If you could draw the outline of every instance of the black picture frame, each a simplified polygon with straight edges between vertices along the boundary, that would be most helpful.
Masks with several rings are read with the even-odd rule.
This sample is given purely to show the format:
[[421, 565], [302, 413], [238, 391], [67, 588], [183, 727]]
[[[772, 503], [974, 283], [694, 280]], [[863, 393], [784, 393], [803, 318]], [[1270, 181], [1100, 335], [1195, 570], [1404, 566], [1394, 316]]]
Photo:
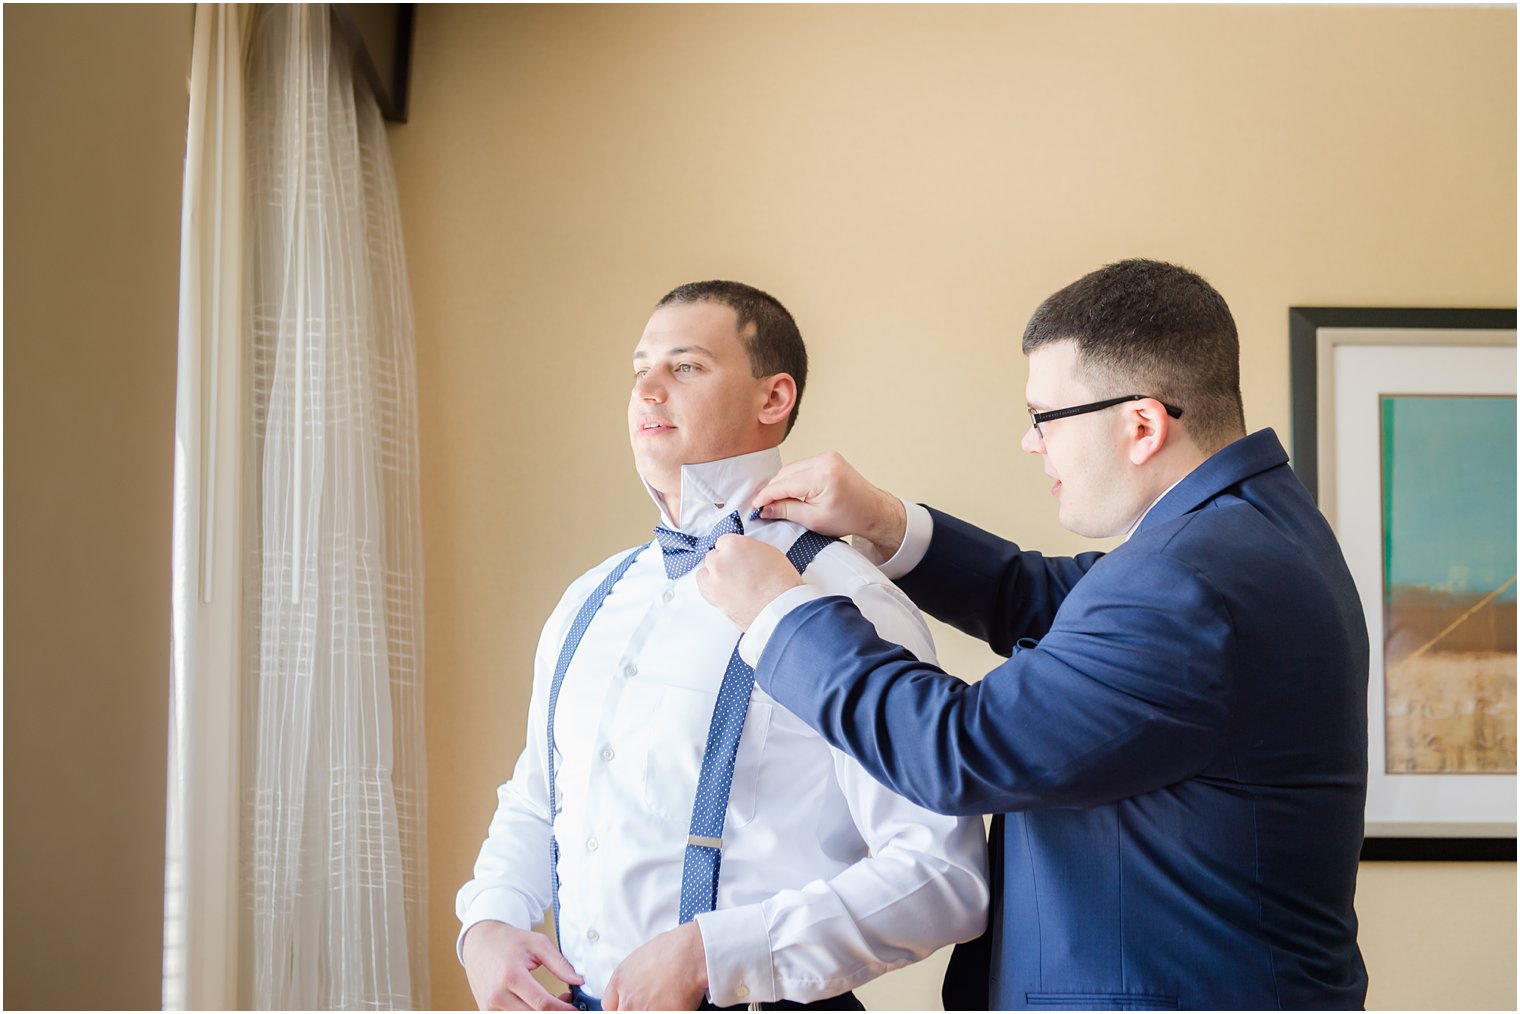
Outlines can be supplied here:
[[[1292, 467], [1316, 501], [1324, 506], [1326, 497], [1321, 482], [1322, 433], [1319, 418], [1321, 401], [1320, 372], [1325, 343], [1320, 340], [1324, 329], [1454, 332], [1471, 331], [1515, 331], [1517, 316], [1515, 308], [1393, 308], [1325, 306], [1299, 306], [1289, 308]], [[1365, 861], [1516, 861], [1516, 836], [1387, 836], [1369, 831], [1360, 856]], [[1452, 343], [1462, 343], [1459, 336]]]
[[383, 4], [335, 3], [330, 8], [333, 22], [352, 50], [356, 71], [366, 79], [387, 122], [407, 123], [410, 76], [417, 5], [413, 3]]

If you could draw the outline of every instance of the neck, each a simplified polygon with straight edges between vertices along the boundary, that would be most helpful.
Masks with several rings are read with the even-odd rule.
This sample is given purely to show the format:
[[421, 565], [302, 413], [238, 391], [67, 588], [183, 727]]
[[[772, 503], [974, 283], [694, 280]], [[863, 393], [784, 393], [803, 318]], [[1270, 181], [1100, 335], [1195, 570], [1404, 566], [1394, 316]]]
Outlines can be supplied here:
[[724, 515], [735, 510], [747, 511], [749, 500], [760, 486], [779, 470], [781, 463], [779, 451], [773, 447], [711, 461], [682, 466], [675, 476], [662, 476], [656, 482], [645, 477], [644, 485], [671, 526], [691, 534], [701, 534]]
[[671, 483], [667, 484], [670, 488], [668, 492], [664, 490], [656, 489], [651, 483], [650, 488], [656, 493], [661, 507], [674, 526], [679, 528], [681, 521], [681, 483], [678, 479]]
[[1159, 454], [1149, 462], [1138, 488], [1138, 509], [1124, 530], [1125, 537], [1132, 533], [1146, 514], [1168, 491], [1205, 461], [1207, 457], [1190, 444], [1182, 445], [1169, 445]]

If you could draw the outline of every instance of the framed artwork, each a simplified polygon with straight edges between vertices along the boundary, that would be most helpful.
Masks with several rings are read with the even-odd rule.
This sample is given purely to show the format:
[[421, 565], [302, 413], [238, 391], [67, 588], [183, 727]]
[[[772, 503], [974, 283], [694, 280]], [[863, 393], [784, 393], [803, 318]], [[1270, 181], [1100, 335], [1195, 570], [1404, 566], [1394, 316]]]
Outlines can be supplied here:
[[1293, 466], [1334, 528], [1363, 601], [1370, 641], [1367, 828], [1363, 859], [1516, 859], [1516, 313], [1513, 309], [1290, 308]]

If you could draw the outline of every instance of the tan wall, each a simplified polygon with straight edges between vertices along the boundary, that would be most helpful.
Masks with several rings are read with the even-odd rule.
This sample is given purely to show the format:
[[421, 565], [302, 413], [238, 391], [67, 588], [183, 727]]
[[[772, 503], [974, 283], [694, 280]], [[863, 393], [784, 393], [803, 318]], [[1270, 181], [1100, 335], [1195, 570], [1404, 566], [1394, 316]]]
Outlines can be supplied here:
[[[1058, 529], [1036, 463], [1019, 452], [1024, 368], [1015, 339], [1037, 300], [1085, 271], [1127, 255], [1169, 258], [1200, 269], [1227, 295], [1242, 328], [1248, 423], [1289, 434], [1288, 305], [1515, 305], [1515, 15], [1513, 9], [855, 7], [427, 8], [418, 17], [410, 124], [392, 129], [418, 318], [426, 536], [434, 1000], [442, 1007], [469, 1003], [453, 954], [452, 892], [467, 875], [501, 781], [523, 743], [530, 654], [545, 615], [573, 575], [645, 535], [653, 515], [632, 471], [622, 429], [628, 357], [653, 301], [675, 283], [718, 275], [765, 286], [792, 307], [809, 339], [815, 372], [788, 457], [838, 446], [878, 481], [1044, 547], [1072, 551], [1081, 543]], [[1515, 867], [1382, 864], [1364, 869], [1360, 902], [1374, 1006], [1514, 1007]], [[902, 971], [867, 992], [875, 1006], [935, 1006], [938, 973]], [[980, 674], [991, 662], [981, 648], [942, 636], [950, 669]]]
[[192, 22], [191, 5], [148, 7], [5, 7], [4, 18], [5, 763], [4, 1004], [10, 1008], [155, 1008], [160, 1002], [169, 647], [169, 580], [180, 198]]

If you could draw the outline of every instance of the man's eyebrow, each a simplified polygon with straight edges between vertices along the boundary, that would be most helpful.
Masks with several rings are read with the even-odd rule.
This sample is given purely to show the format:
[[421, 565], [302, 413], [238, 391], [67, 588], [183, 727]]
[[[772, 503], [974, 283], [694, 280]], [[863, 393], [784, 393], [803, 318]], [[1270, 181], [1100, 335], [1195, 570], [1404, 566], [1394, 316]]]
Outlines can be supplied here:
[[[703, 355], [709, 358], [715, 358], [712, 352], [704, 346], [695, 345], [679, 346], [667, 350], [662, 354], [668, 357], [695, 353]], [[653, 358], [652, 354], [639, 347], [632, 356], [635, 361]]]

